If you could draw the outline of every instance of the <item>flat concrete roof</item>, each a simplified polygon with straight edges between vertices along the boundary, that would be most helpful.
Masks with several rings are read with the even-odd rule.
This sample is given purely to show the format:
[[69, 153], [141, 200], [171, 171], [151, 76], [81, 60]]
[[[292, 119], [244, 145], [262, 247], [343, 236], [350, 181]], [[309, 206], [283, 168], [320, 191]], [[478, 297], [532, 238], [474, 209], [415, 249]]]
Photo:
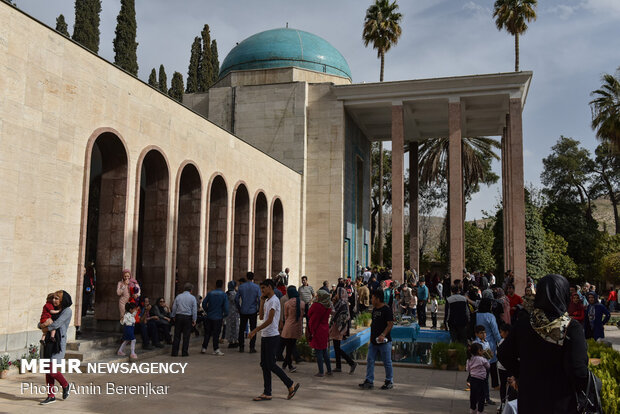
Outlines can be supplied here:
[[345, 109], [352, 117], [368, 138], [373, 141], [391, 141], [391, 105], [402, 105], [404, 109], [405, 141], [421, 141], [425, 139], [448, 136], [448, 102], [460, 101], [462, 106], [462, 137], [501, 135], [506, 123], [506, 116], [510, 99], [520, 99], [524, 107], [533, 75], [531, 71], [519, 72], [475, 75], [452, 77], [343, 85], [333, 86], [332, 90], [338, 100], [343, 101]]

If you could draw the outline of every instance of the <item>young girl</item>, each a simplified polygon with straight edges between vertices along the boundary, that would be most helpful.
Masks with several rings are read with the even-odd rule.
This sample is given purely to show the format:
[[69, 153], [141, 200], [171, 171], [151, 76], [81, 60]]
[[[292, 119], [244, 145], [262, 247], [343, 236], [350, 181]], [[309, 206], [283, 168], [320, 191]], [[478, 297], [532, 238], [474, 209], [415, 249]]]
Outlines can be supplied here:
[[430, 305], [430, 309], [432, 322], [432, 329], [436, 329], [437, 327], [437, 320], [438, 302], [437, 298], [435, 294], [431, 295]]
[[123, 319], [121, 323], [124, 327], [123, 332], [123, 342], [120, 347], [117, 353], [120, 356], [125, 356], [124, 347], [128, 344], [130, 344], [131, 348], [130, 358], [137, 359], [137, 355], [135, 353], [135, 346], [136, 340], [134, 334], [135, 317], [137, 311], [136, 304], [129, 302], [125, 304], [125, 313]]
[[467, 361], [466, 368], [470, 376], [470, 414], [482, 413], [484, 411], [485, 395], [485, 388], [487, 373], [490, 368], [490, 363], [483, 355], [483, 347], [478, 343], [472, 343], [469, 348], [469, 358]]
[[[42, 344], [45, 340], [45, 338], [48, 331], [47, 326], [49, 326], [56, 318], [60, 311], [55, 309], [52, 303], [52, 300], [54, 296], [54, 293], [49, 293], [46, 299], [46, 303], [43, 308], [40, 320], [40, 324], [43, 326], [42, 330], [43, 334], [41, 340]], [[51, 340], [54, 342], [56, 330], [51, 330], [53, 331], [49, 331]]]

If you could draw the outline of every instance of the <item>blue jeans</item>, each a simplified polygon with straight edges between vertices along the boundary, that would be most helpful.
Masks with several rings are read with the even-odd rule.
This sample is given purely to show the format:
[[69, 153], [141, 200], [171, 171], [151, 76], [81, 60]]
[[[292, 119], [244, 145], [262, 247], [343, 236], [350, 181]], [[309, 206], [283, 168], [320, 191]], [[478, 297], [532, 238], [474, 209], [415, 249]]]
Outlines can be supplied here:
[[325, 363], [327, 370], [328, 373], [332, 372], [331, 369], [331, 362], [329, 357], [328, 348], [327, 349], [317, 350], [319, 349], [315, 350], [319, 372], [320, 374], [324, 374], [323, 367], [323, 363]]
[[386, 382], [393, 382], [393, 372], [391, 356], [391, 341], [380, 345], [377, 345], [370, 342], [367, 358], [367, 362], [366, 381], [373, 383], [374, 381], [374, 364], [378, 354], [380, 355], [384, 365], [386, 376]]

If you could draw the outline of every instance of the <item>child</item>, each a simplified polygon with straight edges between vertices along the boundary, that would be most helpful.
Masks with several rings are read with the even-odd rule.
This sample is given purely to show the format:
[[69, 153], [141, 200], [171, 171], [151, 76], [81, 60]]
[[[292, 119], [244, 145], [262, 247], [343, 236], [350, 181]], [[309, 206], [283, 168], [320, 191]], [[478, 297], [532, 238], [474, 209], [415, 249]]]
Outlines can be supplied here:
[[466, 368], [469, 374], [471, 386], [470, 395], [470, 414], [482, 413], [484, 411], [485, 399], [485, 390], [484, 392], [485, 383], [490, 365], [487, 358], [483, 357], [483, 349], [481, 343], [475, 342], [470, 345], [468, 352], [469, 358], [467, 361]]
[[137, 309], [134, 303], [129, 302], [125, 304], [125, 308], [126, 312], [121, 323], [124, 327], [123, 332], [123, 342], [120, 347], [117, 353], [120, 356], [125, 356], [124, 348], [127, 344], [131, 344], [131, 349], [130, 358], [137, 359], [137, 355], [135, 353], [135, 346], [136, 340], [134, 334], [135, 317], [136, 315]]
[[[49, 326], [57, 317], [60, 311], [55, 309], [52, 303], [52, 301], [55, 293], [49, 293], [46, 299], [46, 303], [43, 308], [40, 320], [40, 324], [43, 326], [42, 330], [43, 334], [41, 340], [42, 343], [44, 343], [46, 335], [48, 332], [47, 326]], [[50, 339], [55, 342], [55, 336], [56, 330], [50, 331]]]
[[437, 329], [437, 317], [438, 303], [437, 296], [434, 294], [431, 295], [430, 308], [432, 323], [432, 329]]
[[[494, 356], [493, 352], [490, 347], [490, 345], [486, 339], [486, 331], [483, 325], [477, 325], [475, 328], [475, 332], [476, 338], [473, 343], [477, 343], [481, 345], [483, 350], [482, 354], [487, 360], [491, 360]], [[488, 371], [485, 380], [485, 385], [484, 389], [485, 393], [485, 400], [487, 405], [496, 405], [490, 398], [489, 389], [488, 375]]]
[[[500, 381], [500, 394], [501, 402], [503, 405], [506, 401], [506, 397], [508, 378], [510, 376], [508, 371], [504, 368], [502, 364], [498, 360], [498, 369]], [[500, 326], [500, 332], [501, 340], [498, 345], [498, 348], [508, 335], [510, 331], [511, 326], [505, 323]]]

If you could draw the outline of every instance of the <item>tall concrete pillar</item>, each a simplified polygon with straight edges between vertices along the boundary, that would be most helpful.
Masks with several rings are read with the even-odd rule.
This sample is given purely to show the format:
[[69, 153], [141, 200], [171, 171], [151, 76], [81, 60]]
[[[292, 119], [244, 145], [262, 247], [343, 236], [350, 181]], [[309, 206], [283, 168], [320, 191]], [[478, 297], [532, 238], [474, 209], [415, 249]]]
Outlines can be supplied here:
[[509, 121], [507, 126], [506, 157], [508, 161], [507, 182], [506, 190], [508, 197], [508, 210], [505, 215], [508, 219], [508, 231], [505, 239], [508, 243], [511, 266], [515, 276], [515, 290], [520, 295], [524, 293], [527, 275], [526, 266], [525, 207], [524, 180], [523, 153], [522, 110], [521, 99], [511, 97], [509, 105]]
[[419, 273], [419, 206], [418, 201], [419, 191], [418, 142], [416, 141], [409, 144], [409, 192], [410, 236], [410, 266]]
[[403, 109], [402, 104], [392, 106], [392, 271], [394, 280], [402, 281], [404, 278], [404, 217], [403, 211], [404, 207], [404, 130]]
[[[504, 271], [511, 269], [512, 265], [510, 258], [510, 252], [508, 240], [510, 239], [509, 235], [508, 216], [509, 204], [510, 206], [507, 188], [508, 178], [508, 160], [506, 146], [507, 145], [508, 127], [504, 127], [503, 130], [501, 142], [501, 156], [502, 178], [502, 198], [503, 216], [502, 220], [503, 226], [503, 263]], [[509, 117], [506, 115], [506, 125], [509, 126]]]
[[462, 175], [461, 118], [461, 105], [460, 101], [449, 101], [449, 144], [448, 159], [449, 169], [448, 173], [449, 221], [449, 247], [450, 271], [452, 279], [461, 279], [464, 261], [463, 206], [463, 180]]

